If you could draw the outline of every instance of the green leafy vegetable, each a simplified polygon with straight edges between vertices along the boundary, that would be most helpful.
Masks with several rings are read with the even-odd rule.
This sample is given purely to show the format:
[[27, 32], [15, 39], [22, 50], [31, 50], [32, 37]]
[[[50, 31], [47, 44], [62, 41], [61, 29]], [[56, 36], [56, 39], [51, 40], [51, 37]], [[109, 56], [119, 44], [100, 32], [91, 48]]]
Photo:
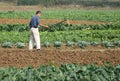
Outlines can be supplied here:
[[63, 43], [59, 41], [55, 41], [57, 42], [54, 42], [54, 46], [57, 48], [60, 48], [62, 44]]
[[43, 46], [46, 47], [50, 47], [50, 43], [48, 42], [44, 42]]
[[24, 48], [25, 47], [25, 43], [19, 42], [17, 42], [16, 45], [17, 48]]
[[66, 46], [74, 46], [74, 42], [68, 41], [67, 40]]
[[78, 45], [79, 47], [84, 49], [85, 48], [89, 45], [89, 43], [84, 41], [78, 41]]
[[13, 47], [13, 43], [9, 42], [4, 42], [2, 45], [2, 47], [7, 48], [12, 48]]

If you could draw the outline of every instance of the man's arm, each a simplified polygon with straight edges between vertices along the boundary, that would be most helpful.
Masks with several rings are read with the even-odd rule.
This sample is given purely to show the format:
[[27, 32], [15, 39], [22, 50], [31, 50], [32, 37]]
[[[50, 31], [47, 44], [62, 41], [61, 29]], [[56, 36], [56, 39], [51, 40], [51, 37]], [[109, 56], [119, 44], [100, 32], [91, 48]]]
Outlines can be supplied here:
[[38, 25], [46, 28], [48, 28], [48, 26], [41, 24]]

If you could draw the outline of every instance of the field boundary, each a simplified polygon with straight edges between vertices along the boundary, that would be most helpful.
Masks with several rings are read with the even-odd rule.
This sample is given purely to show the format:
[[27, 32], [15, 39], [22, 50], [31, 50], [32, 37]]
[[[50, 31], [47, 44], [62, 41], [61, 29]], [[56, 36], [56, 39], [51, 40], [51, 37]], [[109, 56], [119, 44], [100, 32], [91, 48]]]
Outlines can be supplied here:
[[[12, 19], [2, 18], [4, 19], [0, 19], [0, 24], [17, 24], [15, 23], [22, 24], [29, 24], [30, 19]], [[83, 24], [89, 24], [87, 25], [92, 24], [109, 24], [107, 22], [103, 22], [93, 21], [89, 21], [85, 20], [87, 21], [83, 20], [69, 20], [70, 24], [78, 24], [76, 25]], [[63, 20], [58, 19], [42, 19], [41, 22], [43, 24], [54, 24]], [[110, 22], [109, 21], [109, 23], [110, 23]]]

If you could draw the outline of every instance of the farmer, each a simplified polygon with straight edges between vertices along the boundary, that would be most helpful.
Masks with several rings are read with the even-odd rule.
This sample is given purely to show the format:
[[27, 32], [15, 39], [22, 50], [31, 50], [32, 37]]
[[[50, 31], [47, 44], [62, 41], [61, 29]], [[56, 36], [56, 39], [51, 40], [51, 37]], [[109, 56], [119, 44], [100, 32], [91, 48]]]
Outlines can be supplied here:
[[36, 43], [36, 48], [38, 52], [41, 48], [40, 43], [40, 38], [38, 26], [42, 26], [43, 27], [48, 28], [48, 26], [43, 25], [40, 23], [41, 11], [37, 11], [35, 16], [32, 17], [30, 23], [29, 22], [30, 30], [30, 37], [29, 46], [29, 50], [32, 50], [34, 46], [34, 43]]

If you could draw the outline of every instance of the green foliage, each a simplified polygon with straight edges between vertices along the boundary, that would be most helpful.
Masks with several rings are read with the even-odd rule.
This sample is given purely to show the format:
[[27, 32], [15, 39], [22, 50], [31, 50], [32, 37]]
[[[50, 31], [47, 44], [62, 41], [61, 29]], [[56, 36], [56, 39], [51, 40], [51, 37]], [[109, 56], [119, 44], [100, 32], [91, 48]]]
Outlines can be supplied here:
[[66, 46], [74, 46], [76, 44], [74, 42], [68, 41], [67, 40]]
[[[98, 42], [107, 41], [111, 42], [118, 41], [120, 40], [120, 30], [101, 30], [103, 31], [99, 30], [86, 30], [88, 31], [84, 30], [80, 31], [81, 30], [73, 30], [75, 31], [71, 30], [73, 31], [61, 31], [57, 32], [59, 31], [53, 32], [40, 32], [41, 42], [41, 43], [45, 43], [43, 42], [46, 41], [52, 43], [56, 41], [67, 42], [67, 41], [71, 41], [76, 42], [80, 40], [85, 41], [91, 42], [92, 41]], [[30, 42], [29, 41], [30, 34], [29, 31], [20, 32], [14, 31], [10, 32], [0, 32], [0, 43], [4, 42], [5, 41], [14, 42], [12, 43], [17, 43], [18, 41], [26, 43]], [[107, 38], [111, 35], [112, 35], [115, 37], [112, 39]]]
[[107, 41], [103, 41], [102, 44], [104, 46], [108, 48], [115, 48], [115, 45], [112, 43]]
[[120, 47], [120, 41], [115, 41], [113, 44]]
[[[49, 25], [49, 27], [50, 28], [46, 29], [42, 27], [40, 27], [40, 31], [49, 31], [50, 32], [61, 31], [76, 30], [119, 30], [120, 28], [120, 24], [119, 23], [115, 24], [107, 24], [93, 25], [88, 25], [84, 24], [80, 25], [70, 25], [62, 23], [58, 24]], [[30, 27], [28, 25], [24, 24], [1, 24], [0, 27], [0, 31], [20, 31], [18, 32], [29, 31], [30, 29]]]
[[24, 48], [25, 47], [25, 43], [19, 42], [17, 42], [16, 45], [17, 48]]
[[[71, 42], [67, 42], [69, 40], [70, 41], [77, 42], [78, 40], [87, 41], [92, 43], [91, 44], [91, 45], [96, 46], [97, 44], [97, 42], [101, 42], [105, 41], [114, 42], [114, 44], [106, 44], [103, 46], [108, 47], [114, 47], [114, 45], [116, 46], [120, 46], [118, 41], [119, 39], [120, 41], [120, 25], [119, 23], [111, 24], [94, 25], [70, 25], [62, 23], [60, 24], [58, 24], [50, 25], [50, 28], [48, 29], [43, 29], [41, 26], [41, 31], [46, 31], [46, 30], [49, 32], [40, 32], [41, 36], [39, 37], [41, 37], [41, 41], [42, 43], [47, 40], [49, 40], [46, 42], [51, 42], [52, 43], [56, 41], [66, 42], [68, 43], [65, 45], [70, 46], [73, 44]], [[4, 42], [5, 40], [8, 41], [13, 42], [15, 43], [19, 41], [22, 42], [28, 43], [30, 34], [29, 34], [28, 30], [30, 30], [30, 29], [27, 25], [21, 24], [22, 25], [18, 24], [14, 25], [8, 24], [6, 25], [0, 25], [0, 31], [3, 31], [1, 32], [0, 33], [0, 38], [3, 38], [1, 39], [0, 40], [0, 42]], [[82, 45], [80, 42], [79, 46], [82, 48], [85, 48], [86, 47], [86, 43], [85, 45], [83, 41]], [[48, 45], [50, 44], [46, 43], [43, 45], [47, 47], [47, 45], [50, 46]], [[96, 41], [95, 42], [91, 42], [92, 41]], [[10, 31], [8, 32], [5, 31]], [[73, 31], [70, 31], [71, 30]]]
[[114, 0], [103, 0], [105, 1], [101, 0], [57, 0], [57, 4], [60, 5], [70, 5], [71, 4], [76, 5], [89, 6], [98, 6], [103, 7], [107, 6], [114, 7], [119, 7], [120, 5], [119, 1], [118, 0], [112, 1]]
[[55, 6], [57, 0], [40, 0], [39, 3], [40, 1], [40, 5], [47, 7], [51, 6]]
[[[82, 20], [95, 21], [110, 22], [116, 22], [120, 21], [120, 11], [119, 9], [115, 10], [87, 10], [83, 9], [85, 10], [81, 9], [53, 9], [47, 8], [49, 9], [44, 9], [42, 10], [43, 16], [42, 14], [42, 19], [63, 19], [65, 18], [71, 20]], [[0, 18], [9, 18], [7, 19], [11, 18], [24, 19], [30, 19], [34, 14], [35, 16], [35, 12], [37, 11], [14, 11], [14, 13], [10, 13], [7, 11], [2, 12], [1, 10], [0, 14]]]
[[[120, 29], [120, 24], [119, 23], [117, 24], [100, 24], [96, 25], [98, 24], [94, 25], [88, 25], [84, 24], [80, 25], [70, 25], [62, 23], [60, 24], [50, 25], [49, 27], [51, 28], [47, 29], [51, 32], [56, 31], [61, 31], [74, 30], [109, 30], [110, 29], [115, 30]], [[44, 28], [44, 30], [45, 30], [45, 29]]]
[[18, 0], [17, 3], [17, 5], [35, 5], [39, 4], [39, 0]]
[[12, 48], [13, 47], [13, 43], [9, 42], [4, 42], [3, 44], [2, 42], [2, 47], [7, 48]]
[[[116, 46], [120, 47], [120, 42], [118, 41], [112, 42], [104, 41], [101, 43], [93, 41], [93, 42], [80, 41], [79, 40], [77, 44], [80, 48], [85, 49], [88, 45], [91, 46], [89, 45], [93, 46], [97, 46], [100, 45], [105, 47], [108, 48], [115, 48]], [[49, 42], [45, 42], [44, 41], [43, 46], [47, 48], [51, 46], [53, 43], [54, 45], [54, 47], [59, 48], [62, 46], [62, 42], [56, 41], [55, 42], [50, 44]], [[2, 44], [2, 47], [7, 48], [12, 48], [13, 44], [9, 42], [6, 42]], [[15, 44], [17, 48], [24, 48], [25, 47], [25, 43], [19, 42], [18, 42]], [[66, 46], [73, 46], [71, 47], [76, 46], [76, 42], [67, 41], [66, 44]], [[36, 48], [36, 45], [34, 45], [34, 48]]]
[[43, 46], [46, 47], [50, 47], [50, 43], [48, 42], [44, 42]]
[[21, 24], [1, 24], [0, 27], [0, 31], [9, 31], [7, 32], [12, 31], [17, 31], [21, 32], [30, 30], [31, 29], [27, 26], [29, 25]]
[[89, 43], [93, 46], [97, 46], [101, 44], [98, 42], [92, 41], [94, 42], [91, 42]]
[[59, 41], [55, 41], [57, 42], [54, 42], [54, 46], [57, 48], [60, 48], [62, 44], [63, 43]]
[[78, 45], [79, 47], [84, 49], [85, 48], [89, 45], [89, 43], [85, 41], [78, 41]]
[[40, 4], [46, 7], [58, 5], [77, 5], [90, 6], [98, 6], [103, 7], [107, 6], [114, 7], [119, 7], [120, 4], [119, 1], [107, 0], [104, 1], [100, 0], [73, 0], [75, 1], [71, 0], [39, 0], [41, 1], [37, 0], [33, 0], [35, 1], [29, 0], [24, 1], [26, 0], [18, 0], [17, 3], [17, 5], [33, 5]]
[[31, 66], [24, 68], [17, 68], [13, 67], [5, 68], [0, 67], [0, 81], [120, 81], [120, 65], [115, 66], [111, 66], [107, 64], [103, 66], [99, 66], [92, 64], [94, 65], [85, 65], [81, 66], [76, 64], [65, 64], [58, 67], [53, 65], [49, 66], [42, 66], [42, 65], [37, 68], [34, 68]]

